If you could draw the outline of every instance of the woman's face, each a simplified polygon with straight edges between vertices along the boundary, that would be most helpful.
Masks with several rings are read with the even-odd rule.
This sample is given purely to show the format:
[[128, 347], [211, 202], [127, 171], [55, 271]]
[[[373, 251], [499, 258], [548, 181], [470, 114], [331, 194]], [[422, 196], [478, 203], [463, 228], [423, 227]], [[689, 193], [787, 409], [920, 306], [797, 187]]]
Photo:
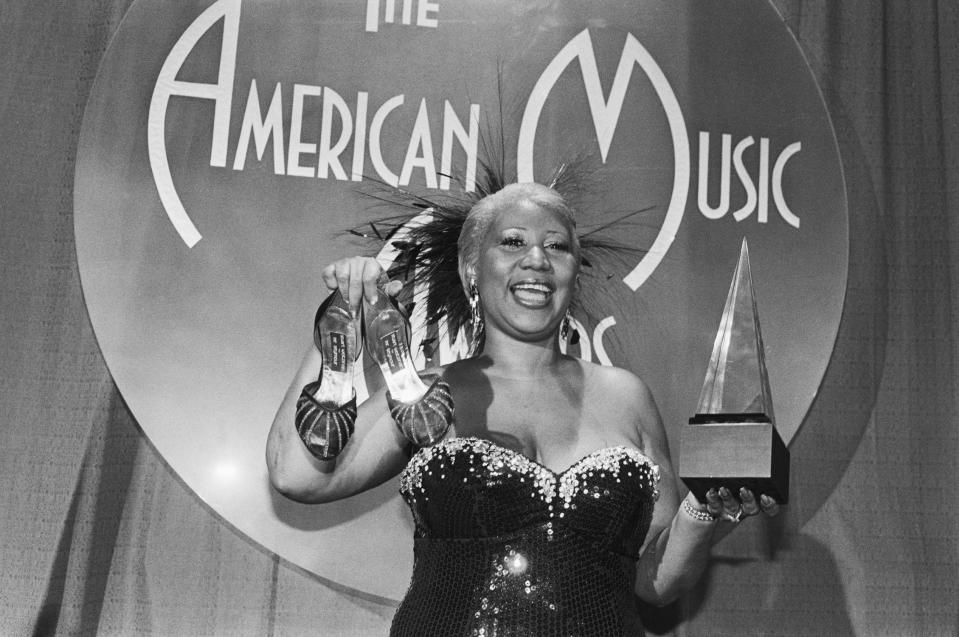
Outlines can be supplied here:
[[530, 341], [554, 338], [572, 297], [580, 259], [573, 252], [572, 231], [566, 219], [558, 213], [546, 210], [529, 201], [521, 200], [511, 208], [497, 212], [480, 248], [476, 265], [475, 277], [482, 305], [486, 332], [498, 331], [517, 339]]

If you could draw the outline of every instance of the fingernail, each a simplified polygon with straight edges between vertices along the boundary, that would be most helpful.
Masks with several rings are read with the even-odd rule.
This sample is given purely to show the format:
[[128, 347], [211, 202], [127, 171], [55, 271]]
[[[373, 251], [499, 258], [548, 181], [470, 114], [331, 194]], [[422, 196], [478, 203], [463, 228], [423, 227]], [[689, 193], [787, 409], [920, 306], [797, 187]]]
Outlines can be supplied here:
[[741, 487], [739, 490], [740, 498], [744, 499], [748, 498], [750, 494], [749, 492], [745, 487]]
[[764, 505], [772, 505], [774, 501], [773, 500], [770, 496], [766, 495], [762, 495], [761, 500]]
[[721, 487], [719, 491], [720, 496], [724, 498], [729, 498], [730, 494], [729, 490], [725, 487]]
[[712, 488], [707, 491], [706, 496], [707, 498], [711, 497], [715, 498], [717, 495], [715, 488]]

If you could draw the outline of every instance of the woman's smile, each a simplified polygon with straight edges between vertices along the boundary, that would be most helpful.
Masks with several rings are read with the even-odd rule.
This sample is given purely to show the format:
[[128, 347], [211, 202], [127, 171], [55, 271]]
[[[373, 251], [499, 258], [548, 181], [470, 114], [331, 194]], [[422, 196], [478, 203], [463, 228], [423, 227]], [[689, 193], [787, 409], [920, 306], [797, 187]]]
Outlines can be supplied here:
[[551, 283], [539, 280], [524, 280], [510, 286], [510, 289], [515, 299], [519, 304], [532, 309], [538, 309], [548, 306], [551, 298], [555, 290], [555, 286]]

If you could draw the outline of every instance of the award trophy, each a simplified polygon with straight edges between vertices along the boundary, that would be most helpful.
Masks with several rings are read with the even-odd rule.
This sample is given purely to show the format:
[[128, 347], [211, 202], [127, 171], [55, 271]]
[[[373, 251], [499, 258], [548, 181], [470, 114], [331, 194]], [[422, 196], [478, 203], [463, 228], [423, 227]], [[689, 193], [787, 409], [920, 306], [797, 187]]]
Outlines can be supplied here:
[[741, 487], [749, 488], [757, 499], [762, 493], [773, 497], [781, 504], [788, 501], [789, 452], [775, 428], [773, 409], [758, 315], [754, 298], [747, 245], [744, 239], [707, 370], [696, 413], [682, 431], [679, 463], [681, 479], [700, 501], [704, 503], [707, 490], [725, 486], [736, 498]]

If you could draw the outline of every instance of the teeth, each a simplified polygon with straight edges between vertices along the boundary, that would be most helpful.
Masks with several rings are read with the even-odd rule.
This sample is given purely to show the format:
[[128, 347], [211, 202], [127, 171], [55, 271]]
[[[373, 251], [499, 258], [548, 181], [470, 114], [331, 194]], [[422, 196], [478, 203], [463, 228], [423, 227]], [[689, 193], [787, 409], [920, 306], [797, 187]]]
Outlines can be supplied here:
[[548, 294], [552, 291], [550, 287], [544, 284], [530, 283], [522, 283], [516, 285], [514, 289], [520, 289], [534, 291], [539, 292], [544, 294]]

